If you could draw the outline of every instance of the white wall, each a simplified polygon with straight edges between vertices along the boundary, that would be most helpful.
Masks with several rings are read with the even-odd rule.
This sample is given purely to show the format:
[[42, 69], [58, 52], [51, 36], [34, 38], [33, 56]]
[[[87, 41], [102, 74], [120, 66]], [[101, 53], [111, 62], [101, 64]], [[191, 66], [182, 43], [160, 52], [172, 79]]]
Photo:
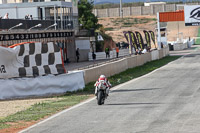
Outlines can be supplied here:
[[65, 2], [72, 2], [73, 12], [73, 13], [78, 14], [78, 0], [65, 0]]
[[0, 16], [5, 17], [3, 16], [7, 13], [9, 13], [9, 16], [7, 16], [11, 19], [16, 19], [17, 17], [16, 8], [10, 8], [8, 9], [0, 9]]
[[90, 50], [90, 41], [88, 40], [75, 40], [76, 46], [77, 47], [75, 48], [84, 49], [87, 50], [85, 49]]
[[14, 8], [0, 9], [0, 14], [2, 17], [7, 13], [9, 13], [9, 19], [23, 19], [26, 17], [24, 16], [28, 14], [33, 16], [33, 18], [36, 17], [37, 19], [38, 15], [38, 11], [37, 7], [31, 7], [27, 8]]
[[76, 49], [79, 48], [80, 57], [79, 61], [88, 61], [88, 54], [90, 51], [90, 42], [88, 38], [81, 38], [83, 39], [79, 38], [76, 40], [75, 39]]
[[25, 17], [25, 15], [30, 14], [28, 15], [32, 15], [35, 20], [35, 17], [38, 18], [38, 11], [37, 7], [30, 7], [28, 8], [19, 8], [18, 11], [19, 15], [18, 13], [18, 18], [20, 19], [24, 19]]

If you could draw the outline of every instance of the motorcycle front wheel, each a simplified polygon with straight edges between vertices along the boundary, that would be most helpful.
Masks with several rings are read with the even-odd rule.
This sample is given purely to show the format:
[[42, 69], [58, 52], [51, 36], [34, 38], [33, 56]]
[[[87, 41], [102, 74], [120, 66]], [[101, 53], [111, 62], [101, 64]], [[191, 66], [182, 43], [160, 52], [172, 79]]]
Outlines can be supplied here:
[[98, 105], [102, 105], [103, 102], [104, 104], [103, 99], [103, 92], [102, 91], [98, 91], [97, 98], [97, 103]]

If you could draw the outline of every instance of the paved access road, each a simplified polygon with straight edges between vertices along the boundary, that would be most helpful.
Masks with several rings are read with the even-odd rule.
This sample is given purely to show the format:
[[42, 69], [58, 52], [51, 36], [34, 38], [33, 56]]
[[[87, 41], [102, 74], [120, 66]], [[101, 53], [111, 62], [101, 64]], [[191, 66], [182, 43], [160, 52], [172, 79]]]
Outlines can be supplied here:
[[27, 131], [29, 133], [199, 133], [200, 131], [200, 51], [195, 51], [195, 53], [182, 57], [175, 61], [149, 74], [120, 86], [110, 94], [109, 98], [106, 100], [105, 105], [98, 106], [95, 99], [83, 105], [65, 112], [65, 113], [36, 126]]

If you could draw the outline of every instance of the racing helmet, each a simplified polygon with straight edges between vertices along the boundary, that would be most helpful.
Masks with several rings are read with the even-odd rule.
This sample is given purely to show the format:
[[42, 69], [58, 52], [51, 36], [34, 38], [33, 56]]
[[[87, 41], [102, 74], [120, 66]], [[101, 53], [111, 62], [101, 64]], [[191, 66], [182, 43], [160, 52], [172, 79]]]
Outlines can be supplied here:
[[100, 75], [100, 78], [105, 78], [105, 75]]
[[105, 75], [100, 75], [99, 81], [100, 80], [105, 80], [106, 76], [105, 78]]

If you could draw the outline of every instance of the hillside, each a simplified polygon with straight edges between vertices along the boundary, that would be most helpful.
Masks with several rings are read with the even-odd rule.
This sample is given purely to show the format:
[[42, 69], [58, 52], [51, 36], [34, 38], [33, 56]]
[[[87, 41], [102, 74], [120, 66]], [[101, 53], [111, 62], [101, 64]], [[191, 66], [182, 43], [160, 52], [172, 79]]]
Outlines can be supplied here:
[[129, 16], [131, 17], [117, 18], [101, 18], [99, 19], [99, 23], [103, 25], [106, 32], [106, 34], [110, 35], [116, 43], [119, 42], [126, 42], [126, 39], [124, 38], [123, 31], [139, 31], [143, 36], [143, 30], [150, 30], [154, 31], [156, 27], [156, 20], [155, 16], [147, 16], [137, 17], [133, 17]]
[[[130, 17], [119, 18], [115, 17], [111, 18], [99, 18], [99, 23], [103, 25], [105, 29], [106, 33], [110, 35], [116, 43], [121, 42], [127, 42], [125, 38], [124, 39], [123, 31], [133, 31], [131, 32], [139, 31], [142, 35], [145, 42], [143, 30], [147, 30], [147, 31], [151, 30], [155, 32], [155, 29], [157, 25], [157, 21], [156, 16], [136, 16], [138, 17], [132, 16], [128, 16]], [[168, 41], [176, 41], [177, 39], [177, 35], [178, 31], [181, 35], [178, 36], [180, 37], [187, 38], [191, 37], [192, 38], [197, 36], [198, 32], [198, 26], [190, 26], [186, 27], [184, 24], [184, 22], [168, 22], [166, 28], [167, 26], [167, 35]]]

